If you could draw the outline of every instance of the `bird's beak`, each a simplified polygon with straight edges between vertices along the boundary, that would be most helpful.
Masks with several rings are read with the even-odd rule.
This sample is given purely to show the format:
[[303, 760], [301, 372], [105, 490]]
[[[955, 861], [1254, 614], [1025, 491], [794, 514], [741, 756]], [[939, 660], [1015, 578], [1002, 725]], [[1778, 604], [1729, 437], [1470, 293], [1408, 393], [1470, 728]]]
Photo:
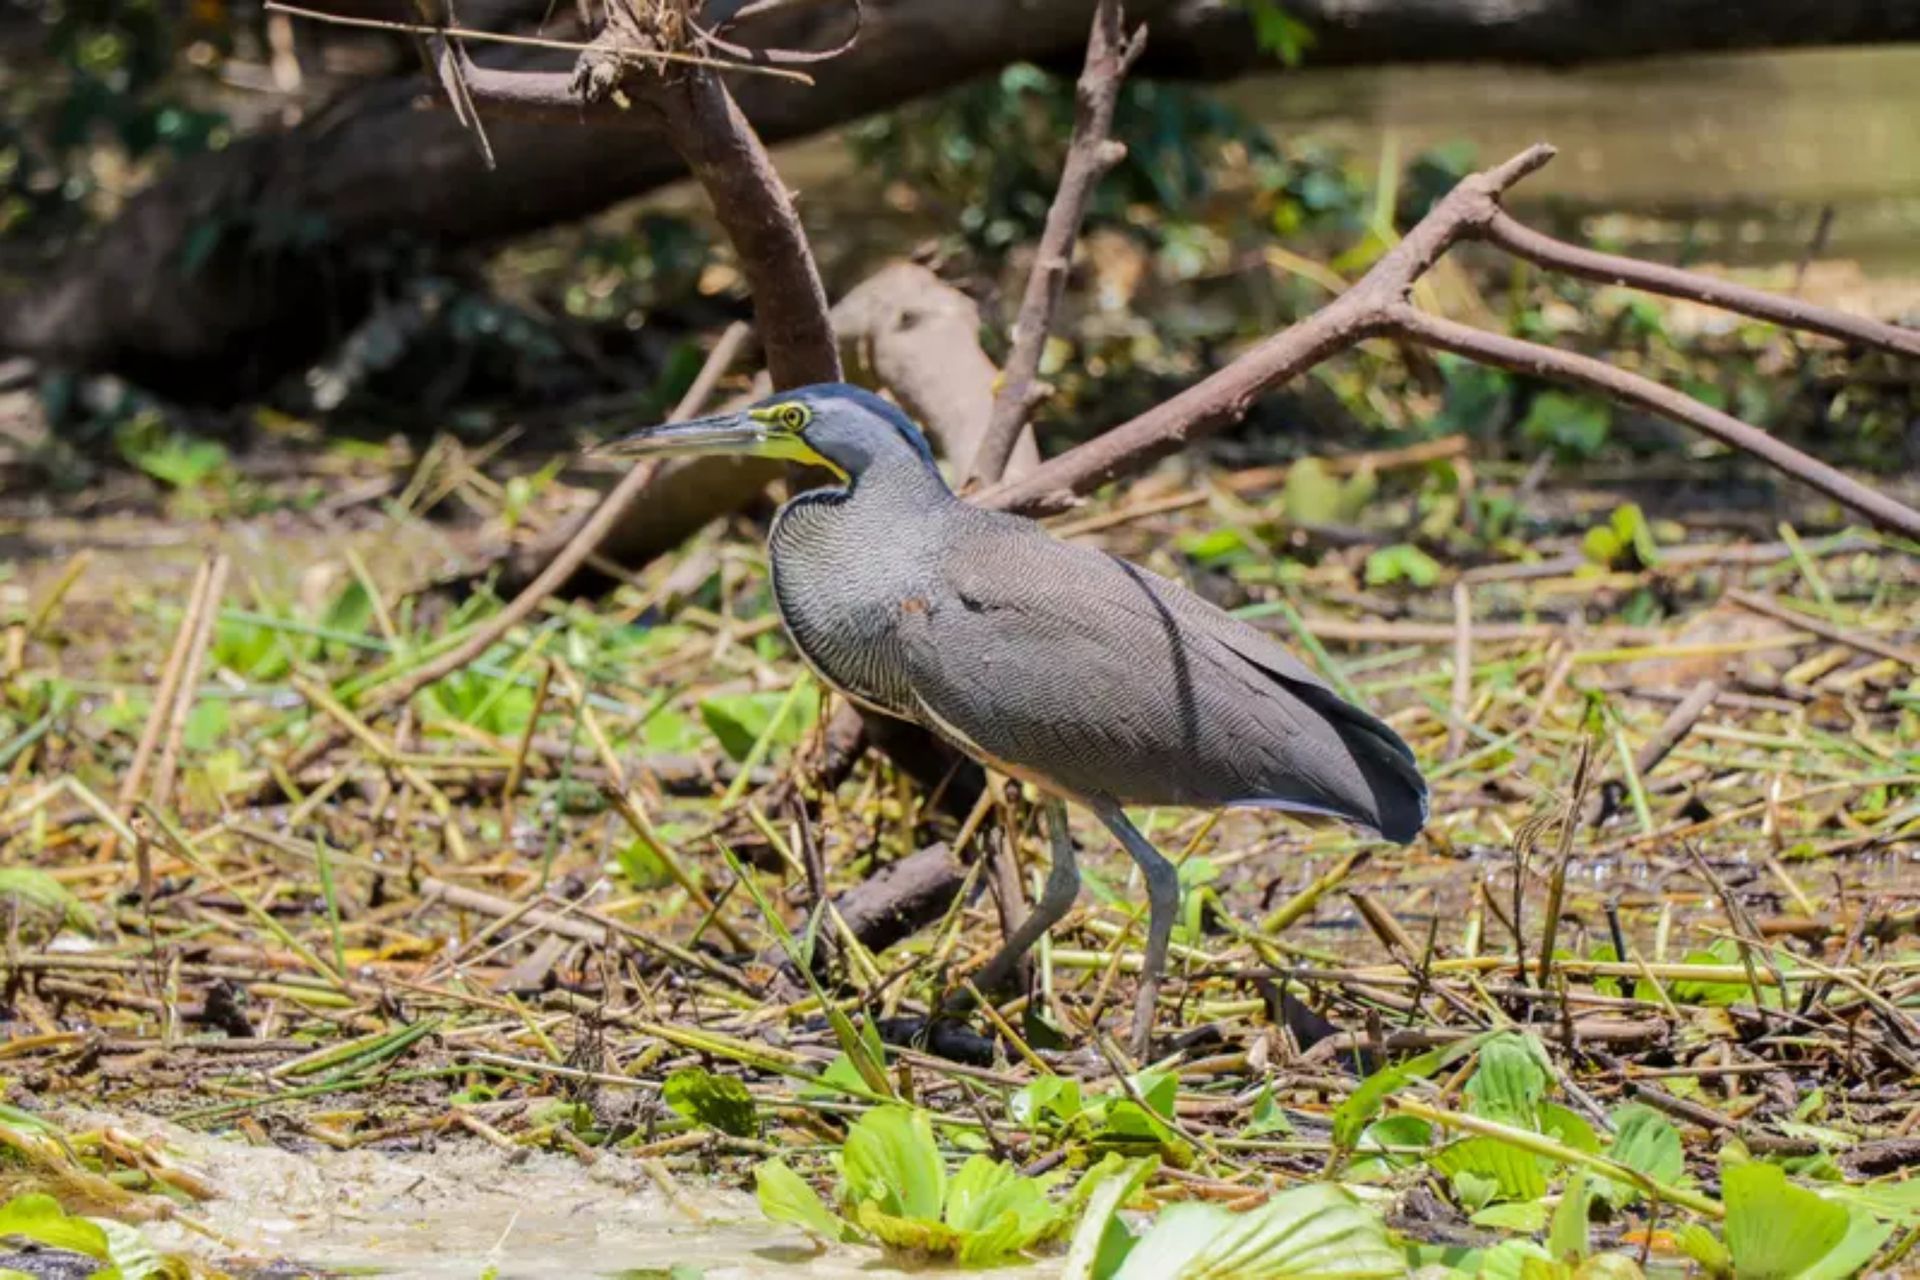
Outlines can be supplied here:
[[605, 456], [628, 457], [667, 454], [709, 454], [764, 455], [775, 453], [773, 436], [766, 423], [741, 412], [724, 414], [648, 427], [600, 444], [592, 452]]

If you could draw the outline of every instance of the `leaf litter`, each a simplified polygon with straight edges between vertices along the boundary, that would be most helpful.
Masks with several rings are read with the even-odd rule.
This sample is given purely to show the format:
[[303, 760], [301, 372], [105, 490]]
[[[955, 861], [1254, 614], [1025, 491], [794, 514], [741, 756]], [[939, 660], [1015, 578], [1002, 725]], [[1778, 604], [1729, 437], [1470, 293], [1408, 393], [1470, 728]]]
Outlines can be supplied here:
[[[422, 558], [302, 544], [331, 578], [289, 582], [287, 544], [243, 536], [218, 598], [180, 550], [52, 561], [8, 582], [0, 826], [5, 929], [0, 1180], [14, 1236], [99, 1246], [112, 1226], [150, 1243], [122, 1271], [297, 1274], [388, 1262], [405, 1274], [732, 1273], [805, 1262], [822, 1274], [920, 1258], [1085, 1278], [1365, 1274], [1823, 1276], [1897, 1265], [1920, 1235], [1920, 1197], [1902, 1175], [1920, 1153], [1920, 968], [1911, 870], [1920, 823], [1920, 576], [1911, 549], [1854, 531], [1724, 530], [1596, 501], [1521, 550], [1483, 556], [1288, 531], [1458, 483], [1449, 457], [1399, 469], [1305, 467], [1228, 495], [1166, 474], [1092, 517], [1087, 535], [1188, 579], [1299, 646], [1413, 742], [1435, 787], [1435, 820], [1405, 853], [1266, 815], [1144, 814], [1188, 890], [1153, 1063], [1129, 1063], [1107, 1033], [1129, 998], [1144, 916], [1124, 861], [1084, 830], [1090, 892], [1039, 955], [1028, 991], [952, 1028], [929, 1018], [997, 939], [1000, 886], [1043, 877], [1045, 846], [1022, 798], [960, 807], [871, 758], [823, 790], [830, 708], [778, 635], [758, 544], [718, 534], [592, 604], [549, 601], [462, 671], [391, 707], [378, 690], [488, 625], [496, 600], [407, 594]], [[878, 871], [902, 878], [944, 844], [956, 882], [914, 933], [882, 947], [851, 891]], [[358, 546], [405, 545], [416, 518], [365, 515]], [[346, 732], [321, 758], [289, 765], [320, 728]], [[809, 886], [819, 869], [841, 909], [821, 910]]]

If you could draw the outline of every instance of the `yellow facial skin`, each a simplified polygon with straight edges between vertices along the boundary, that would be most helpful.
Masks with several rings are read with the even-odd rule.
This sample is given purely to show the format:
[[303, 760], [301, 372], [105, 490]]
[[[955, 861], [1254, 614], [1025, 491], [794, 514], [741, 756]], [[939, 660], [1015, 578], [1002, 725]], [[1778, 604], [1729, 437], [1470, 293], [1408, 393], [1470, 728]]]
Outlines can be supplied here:
[[808, 444], [802, 434], [812, 417], [812, 411], [800, 401], [787, 401], [735, 413], [645, 428], [602, 445], [597, 451], [612, 456], [641, 456], [715, 454], [767, 457], [822, 467], [845, 480], [847, 474]]

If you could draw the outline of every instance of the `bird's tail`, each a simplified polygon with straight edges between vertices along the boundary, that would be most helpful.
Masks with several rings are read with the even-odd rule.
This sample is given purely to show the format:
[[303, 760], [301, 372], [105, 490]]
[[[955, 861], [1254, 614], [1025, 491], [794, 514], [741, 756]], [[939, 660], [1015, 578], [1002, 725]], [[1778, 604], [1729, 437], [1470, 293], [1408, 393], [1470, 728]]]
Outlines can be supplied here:
[[1410, 748], [1398, 734], [1377, 718], [1343, 700], [1333, 691], [1320, 687], [1295, 684], [1291, 690], [1337, 732], [1363, 777], [1365, 794], [1346, 794], [1339, 797], [1344, 816], [1373, 828], [1384, 838], [1402, 845], [1412, 842], [1429, 816], [1429, 791]]

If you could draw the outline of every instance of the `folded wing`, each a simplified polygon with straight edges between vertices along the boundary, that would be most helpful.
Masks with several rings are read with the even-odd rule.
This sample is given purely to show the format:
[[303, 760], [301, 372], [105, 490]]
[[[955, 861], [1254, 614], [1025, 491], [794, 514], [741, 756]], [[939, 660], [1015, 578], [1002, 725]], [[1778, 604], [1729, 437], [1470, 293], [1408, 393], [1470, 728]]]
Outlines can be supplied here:
[[1338, 816], [1404, 843], [1426, 820], [1427, 790], [1405, 742], [1379, 720], [1347, 703], [1280, 644], [1166, 579], [1102, 553], [1056, 541], [1029, 522], [984, 516], [973, 530], [952, 542], [941, 583], [898, 624], [909, 684], [927, 722], [1002, 768], [1071, 795], [1145, 804], [1269, 806]]

